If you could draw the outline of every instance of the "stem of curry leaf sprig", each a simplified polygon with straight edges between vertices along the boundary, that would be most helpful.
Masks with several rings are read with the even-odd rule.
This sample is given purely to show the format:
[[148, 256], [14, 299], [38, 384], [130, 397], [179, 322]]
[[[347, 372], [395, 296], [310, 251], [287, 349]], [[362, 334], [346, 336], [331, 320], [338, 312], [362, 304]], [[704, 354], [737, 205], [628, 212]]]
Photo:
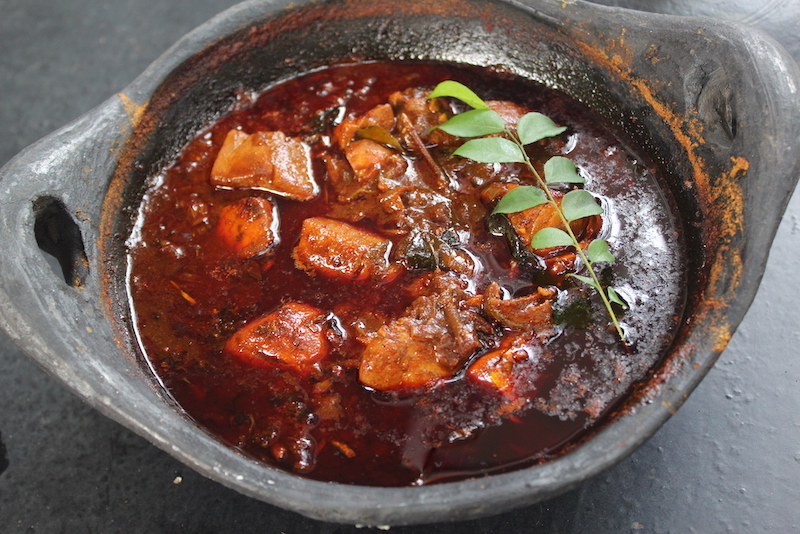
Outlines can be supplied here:
[[[517, 135], [510, 130], [503, 119], [470, 89], [460, 83], [448, 80], [439, 84], [430, 94], [428, 98], [447, 97], [457, 98], [474, 109], [456, 115], [437, 127], [449, 133], [460, 137], [481, 138], [468, 140], [456, 150], [454, 154], [485, 163], [504, 163], [513, 162], [524, 163], [536, 178], [539, 193], [530, 192], [527, 199], [504, 211], [498, 209], [507, 196], [503, 197], [493, 213], [511, 213], [521, 211], [546, 202], [552, 205], [565, 228], [569, 243], [563, 243], [573, 246], [590, 274], [589, 278], [574, 274], [569, 275], [593, 287], [598, 292], [621, 341], [627, 345], [624, 333], [611, 305], [611, 301], [626, 306], [613, 288], [609, 286], [607, 294], [593, 268], [593, 263], [584, 251], [571, 228], [569, 219], [550, 192], [547, 182], [536, 170], [524, 148], [528, 144], [563, 133], [567, 128], [558, 126], [545, 116], [538, 113], [528, 113], [519, 120]], [[582, 183], [583, 179], [577, 173], [573, 164], [563, 157], [555, 156], [545, 164], [545, 173], [551, 160], [560, 165], [560, 175], [550, 182]], [[589, 248], [596, 242], [601, 249], [599, 253], [600, 261], [614, 261], [614, 257], [608, 252], [608, 244], [603, 240], [593, 240]], [[596, 206], [585, 215], [573, 219], [603, 213], [602, 207]], [[503, 133], [506, 138], [487, 138], [483, 136]], [[526, 139], [519, 135], [525, 122]], [[566, 172], [563, 162], [568, 162]]]
[[[506, 128], [505, 133], [521, 150], [525, 164], [532, 173], [545, 194], [549, 202], [554, 208], [572, 241], [572, 245], [589, 272], [592, 282], [591, 284], [599, 294], [611, 320], [622, 342], [627, 344], [626, 338], [624, 333], [613, 309], [610, 300], [606, 294], [594, 269], [593, 264], [585, 253], [572, 229], [569, 221], [564, 214], [561, 208], [556, 202], [549, 189], [546, 182], [534, 167], [519, 138]], [[582, 278], [574, 274], [569, 274], [572, 276], [585, 282]]]

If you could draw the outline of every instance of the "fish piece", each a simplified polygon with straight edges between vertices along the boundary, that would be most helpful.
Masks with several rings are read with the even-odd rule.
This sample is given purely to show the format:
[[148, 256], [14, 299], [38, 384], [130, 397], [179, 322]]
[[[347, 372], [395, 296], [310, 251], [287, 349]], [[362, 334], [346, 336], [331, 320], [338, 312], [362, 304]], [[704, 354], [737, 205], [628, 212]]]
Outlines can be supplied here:
[[328, 318], [326, 313], [310, 305], [293, 301], [285, 304], [277, 309], [250, 322], [240, 329], [229, 339], [224, 348], [224, 352], [233, 356], [245, 363], [260, 367], [287, 367], [301, 373], [308, 373], [314, 364], [327, 356], [329, 352], [329, 346], [326, 336]]
[[538, 287], [536, 291], [522, 297], [507, 299], [502, 299], [499, 285], [493, 281], [484, 294], [483, 305], [484, 312], [493, 319], [501, 323], [504, 327], [519, 330], [533, 331], [545, 337], [549, 336], [553, 329], [552, 320], [552, 303], [557, 293], [556, 289], [551, 287]]
[[258, 132], [249, 135], [235, 128], [228, 133], [214, 163], [209, 182], [216, 187], [235, 189], [255, 189], [267, 191], [293, 200], [306, 201], [313, 199], [319, 194], [319, 188], [312, 174], [309, 149], [303, 142], [298, 139], [287, 137], [283, 132]]
[[226, 247], [230, 251], [237, 257], [245, 259], [264, 255], [273, 252], [279, 243], [278, 220], [277, 208], [274, 203], [266, 199], [257, 197], [247, 197], [226, 205], [220, 211], [218, 221], [215, 228], [215, 234]]
[[313, 217], [303, 221], [299, 242], [293, 252], [293, 257], [298, 268], [311, 274], [344, 281], [362, 282], [363, 281], [386, 282], [394, 279], [403, 272], [403, 266], [390, 260], [392, 245], [391, 241], [362, 228], [334, 219], [323, 217]]
[[479, 313], [479, 309], [469, 304], [469, 294], [457, 287], [450, 287], [443, 290], [416, 298], [401, 317], [381, 327], [365, 348], [359, 370], [359, 379], [366, 386], [383, 391], [416, 389], [452, 377], [476, 351], [483, 347], [479, 334], [492, 332], [492, 328]]

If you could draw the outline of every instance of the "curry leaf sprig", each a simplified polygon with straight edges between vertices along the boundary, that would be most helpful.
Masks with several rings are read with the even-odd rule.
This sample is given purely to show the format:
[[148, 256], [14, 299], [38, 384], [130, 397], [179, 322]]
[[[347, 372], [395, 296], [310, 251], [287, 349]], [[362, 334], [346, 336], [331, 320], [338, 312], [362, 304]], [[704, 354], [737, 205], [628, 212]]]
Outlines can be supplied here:
[[455, 115], [437, 127], [454, 136], [469, 138], [453, 154], [482, 163], [524, 163], [538, 182], [538, 186], [520, 186], [506, 192], [492, 213], [516, 213], [548, 202], [560, 218], [563, 228], [545, 227], [533, 236], [530, 243], [531, 249], [572, 246], [587, 269], [589, 276], [574, 274], [569, 275], [596, 289], [622, 342], [626, 342], [625, 336], [611, 303], [626, 307], [625, 303], [611, 286], [602, 286], [594, 267], [595, 263], [612, 262], [616, 260], [610, 252], [608, 242], [602, 239], [593, 239], [585, 251], [569, 224], [573, 221], [605, 212], [590, 192], [583, 189], [575, 189], [565, 193], [559, 205], [549, 188], [549, 184], [581, 184], [585, 181], [578, 173], [573, 162], [562, 156], [553, 156], [544, 163], [544, 177], [535, 169], [524, 147], [537, 141], [563, 133], [567, 127], [558, 126], [547, 116], [536, 112], [526, 113], [519, 120], [514, 133], [500, 116], [470, 89], [456, 81], [443, 81], [430, 93], [429, 98], [452, 97], [462, 101], [473, 109]]

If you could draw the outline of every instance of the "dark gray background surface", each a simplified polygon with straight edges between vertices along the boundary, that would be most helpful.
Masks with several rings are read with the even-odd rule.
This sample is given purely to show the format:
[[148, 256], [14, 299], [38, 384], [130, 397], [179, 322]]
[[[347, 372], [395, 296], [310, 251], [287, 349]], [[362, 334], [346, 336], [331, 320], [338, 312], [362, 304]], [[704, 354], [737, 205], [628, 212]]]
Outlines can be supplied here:
[[[582, 486], [555, 499], [495, 517], [464, 523], [392, 528], [396, 533], [721, 533], [800, 532], [800, 324], [800, 194], [794, 195], [779, 231], [760, 291], [748, 314], [718, 363], [681, 409], [649, 442], [620, 464]], [[342, 533], [374, 531], [314, 521], [242, 496], [202, 477], [137, 436], [94, 411], [32, 363], [0, 333], [0, 532], [79, 533], [135, 532]], [[0, 166], [29, 144], [74, 119], [123, 88], [183, 34], [236, 2], [232, 0], [0, 0]], [[740, 21], [767, 31], [800, 60], [800, 0], [604, 0], [598, 3], [678, 14], [704, 15]]]

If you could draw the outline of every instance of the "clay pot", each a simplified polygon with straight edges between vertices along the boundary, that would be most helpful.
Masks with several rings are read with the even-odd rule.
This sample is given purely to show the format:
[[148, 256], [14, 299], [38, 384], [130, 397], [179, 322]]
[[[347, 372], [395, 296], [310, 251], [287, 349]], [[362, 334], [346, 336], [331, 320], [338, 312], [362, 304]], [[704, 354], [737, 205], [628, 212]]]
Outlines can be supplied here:
[[[573, 0], [394, 2], [375, 0], [347, 0], [291, 3], [256, 0], [231, 8], [182, 39], [129, 86], [91, 112], [22, 152], [0, 172], [0, 227], [5, 252], [0, 259], [0, 325], [26, 353], [90, 404], [208, 477], [252, 497], [322, 520], [375, 525], [394, 525], [474, 518], [502, 512], [562, 493], [629, 455], [674, 413], [715, 362], [754, 298], [775, 232], [800, 171], [800, 103], [798, 67], [774, 42], [744, 27], [702, 19], [680, 18], [607, 8]], [[227, 110], [239, 89], [260, 90], [274, 82], [336, 61], [351, 60], [436, 60], [498, 67], [563, 91], [586, 104], [649, 153], [675, 197], [688, 251], [689, 298], [677, 337], [665, 358], [620, 410], [587, 442], [550, 463], [483, 478], [420, 487], [378, 488], [315, 482], [254, 461], [220, 442], [183, 415], [142, 360], [133, 331], [125, 284], [125, 243], [147, 177], [165, 166], [200, 127]], [[42, 251], [58, 259], [61, 273], [56, 275]]]

